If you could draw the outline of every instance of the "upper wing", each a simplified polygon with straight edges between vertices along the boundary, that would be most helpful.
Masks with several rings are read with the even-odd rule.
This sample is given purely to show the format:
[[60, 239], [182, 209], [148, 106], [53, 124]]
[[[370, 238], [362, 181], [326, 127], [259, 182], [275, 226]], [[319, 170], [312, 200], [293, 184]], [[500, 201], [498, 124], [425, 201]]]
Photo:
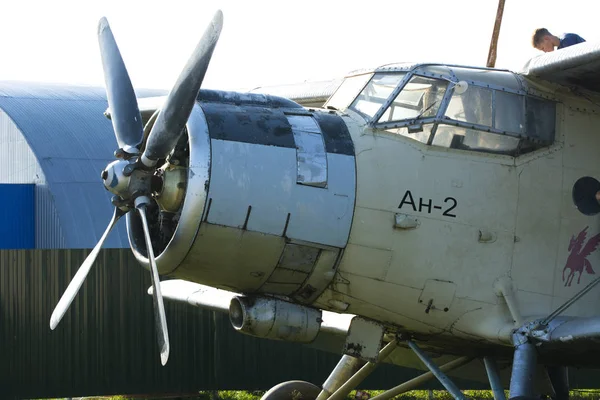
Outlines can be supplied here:
[[589, 42], [585, 42], [562, 49], [535, 57], [528, 61], [520, 73], [526, 76], [540, 78], [552, 82], [567, 86], [573, 86], [600, 93], [600, 55], [600, 43]]

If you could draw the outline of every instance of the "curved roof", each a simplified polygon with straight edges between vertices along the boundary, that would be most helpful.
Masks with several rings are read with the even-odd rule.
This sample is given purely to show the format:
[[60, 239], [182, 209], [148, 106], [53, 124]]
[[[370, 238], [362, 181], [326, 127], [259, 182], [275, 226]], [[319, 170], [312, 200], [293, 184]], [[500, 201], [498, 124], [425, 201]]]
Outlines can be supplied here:
[[253, 89], [248, 92], [253, 93], [260, 93], [278, 96], [290, 99], [300, 103], [304, 103], [316, 101], [324, 102], [336, 90], [343, 80], [341, 79], [331, 79], [333, 80], [321, 81], [309, 81], [300, 83], [258, 87]]
[[[100, 178], [100, 173], [108, 163], [114, 160], [113, 154], [117, 147], [111, 122], [103, 114], [108, 105], [104, 88], [55, 84], [10, 81], [0, 83], [0, 107], [17, 126], [39, 163], [45, 177], [42, 182], [48, 186], [61, 229], [65, 237], [64, 243], [67, 248], [93, 248], [102, 235], [112, 216], [113, 208], [110, 202], [111, 195], [104, 187]], [[124, 220], [119, 222], [106, 241], [104, 247], [120, 248], [129, 247]], [[135, 90], [139, 97], [166, 95], [166, 90]]]

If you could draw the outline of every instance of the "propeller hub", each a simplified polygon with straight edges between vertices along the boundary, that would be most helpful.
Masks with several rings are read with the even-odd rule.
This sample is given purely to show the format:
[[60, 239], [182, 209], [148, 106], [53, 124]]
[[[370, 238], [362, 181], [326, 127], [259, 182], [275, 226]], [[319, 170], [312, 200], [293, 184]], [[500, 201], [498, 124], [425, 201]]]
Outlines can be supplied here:
[[110, 163], [102, 173], [102, 177], [105, 188], [112, 193], [124, 199], [130, 198], [128, 191], [131, 175], [129, 171], [131, 163], [123, 160], [117, 160]]
[[102, 173], [102, 177], [105, 188], [126, 203], [133, 205], [132, 201], [139, 196], [150, 196], [152, 189], [152, 178], [155, 170], [148, 170], [131, 158], [127, 161], [122, 159], [111, 162]]

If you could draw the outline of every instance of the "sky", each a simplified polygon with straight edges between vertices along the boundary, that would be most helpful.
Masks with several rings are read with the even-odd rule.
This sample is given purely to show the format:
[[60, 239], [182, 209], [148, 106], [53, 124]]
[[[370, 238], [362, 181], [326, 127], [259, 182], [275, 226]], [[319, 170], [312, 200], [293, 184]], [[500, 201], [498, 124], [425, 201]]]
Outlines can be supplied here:
[[[246, 90], [257, 87], [338, 78], [355, 69], [376, 67], [387, 63], [424, 61], [485, 66], [499, 0], [358, 1], [314, 0], [295, 1], [235, 0], [84, 0], [4, 0], [0, 14], [0, 80], [51, 82], [105, 86], [96, 33], [98, 21], [103, 15], [107, 18], [117, 41], [134, 87], [141, 88], [170, 89], [216, 11], [222, 9], [224, 16], [223, 29], [202, 86], [209, 89]], [[553, 33], [576, 32], [589, 41], [600, 41], [600, 32], [597, 28], [600, 4], [592, 0], [506, 0], [499, 41], [496, 67], [518, 71], [529, 58], [542, 54], [531, 47], [530, 38], [535, 28], [545, 27]]]

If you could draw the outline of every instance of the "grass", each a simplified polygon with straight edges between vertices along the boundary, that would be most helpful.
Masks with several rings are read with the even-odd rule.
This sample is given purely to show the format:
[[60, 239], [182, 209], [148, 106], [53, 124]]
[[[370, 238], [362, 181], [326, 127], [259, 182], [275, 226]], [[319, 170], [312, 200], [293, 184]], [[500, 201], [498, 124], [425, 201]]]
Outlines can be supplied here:
[[[178, 397], [174, 396], [157, 398], [155, 397], [131, 396], [86, 397], [80, 399], [91, 400], [157, 400], [161, 399], [182, 400], [259, 400], [264, 393], [261, 391], [220, 391], [216, 392], [204, 391], [194, 396]], [[442, 400], [451, 400], [453, 399], [447, 391], [439, 390], [435, 390], [430, 392], [426, 390], [414, 390], [395, 397], [395, 399], [402, 400], [427, 400], [431, 399]], [[572, 390], [570, 394], [570, 400], [600, 400], [600, 390], [595, 389], [591, 390]], [[463, 392], [469, 399], [484, 400], [493, 400], [492, 392], [488, 390], [468, 390]], [[372, 397], [382, 393], [385, 391], [365, 391]], [[352, 391], [347, 398], [349, 400], [354, 400], [356, 391]], [[54, 400], [67, 400], [65, 399], [51, 399]], [[508, 392], [506, 391], [506, 398], [508, 398]], [[80, 398], [72, 398], [75, 400]]]

